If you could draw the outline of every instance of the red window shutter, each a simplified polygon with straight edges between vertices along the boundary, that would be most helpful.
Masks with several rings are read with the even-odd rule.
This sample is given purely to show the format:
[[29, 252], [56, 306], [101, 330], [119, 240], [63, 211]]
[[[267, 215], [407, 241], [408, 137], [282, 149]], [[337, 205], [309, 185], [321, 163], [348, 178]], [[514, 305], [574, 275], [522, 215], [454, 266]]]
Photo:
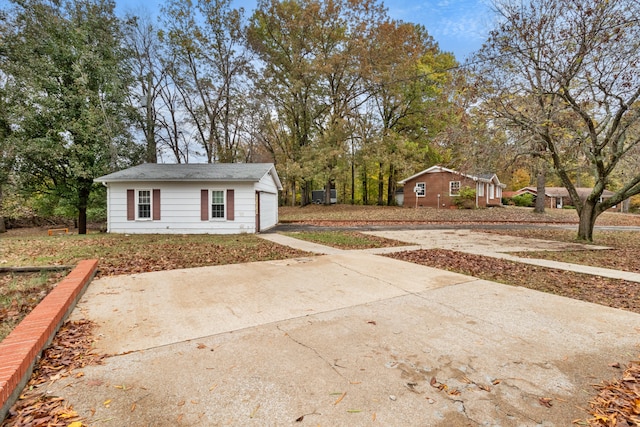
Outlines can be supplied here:
[[234, 218], [235, 209], [234, 202], [234, 190], [232, 189], [227, 189], [226, 194], [226, 198], [227, 210], [226, 214], [227, 218], [226, 219], [233, 222]]
[[153, 189], [153, 200], [152, 215], [152, 219], [155, 220], [159, 220], [161, 219], [160, 212], [160, 189]]
[[132, 189], [128, 189], [127, 192], [127, 220], [135, 220], [135, 191]]
[[205, 189], [201, 189], [201, 220], [206, 222], [209, 218], [209, 208], [208, 204], [209, 200], [209, 190]]

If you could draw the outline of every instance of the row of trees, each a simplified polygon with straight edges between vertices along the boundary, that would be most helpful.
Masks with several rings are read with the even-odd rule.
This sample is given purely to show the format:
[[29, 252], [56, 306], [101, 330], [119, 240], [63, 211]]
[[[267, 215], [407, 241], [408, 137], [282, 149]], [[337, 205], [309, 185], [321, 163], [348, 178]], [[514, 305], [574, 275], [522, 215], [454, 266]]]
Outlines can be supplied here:
[[193, 3], [169, 0], [162, 9], [162, 30], [158, 32], [151, 23], [129, 20], [128, 42], [138, 52], [134, 58], [140, 92], [144, 93], [140, 123], [147, 137], [150, 162], [158, 149], [170, 155], [170, 161], [185, 162], [201, 149], [207, 161], [233, 162], [265, 159], [276, 163], [287, 188], [284, 197], [287, 203], [308, 203], [312, 188], [342, 186], [344, 198], [354, 202], [371, 203], [370, 195], [375, 194], [377, 203], [393, 204], [398, 172], [441, 159], [430, 141], [450, 122], [449, 107], [455, 94], [454, 75], [449, 71], [457, 65], [453, 55], [442, 52], [422, 26], [390, 20], [381, 4], [371, 1], [260, 1], [252, 16], [246, 17], [243, 10], [233, 9], [228, 0], [202, 0]]
[[[342, 197], [354, 203], [395, 204], [395, 183], [400, 175], [443, 159], [444, 152], [432, 144], [439, 132], [458, 118], [451, 110], [456, 96], [455, 57], [441, 51], [423, 26], [391, 20], [382, 5], [374, 1], [261, 0], [252, 15], [231, 7], [230, 0], [165, 1], [156, 24], [147, 17], [131, 16], [118, 20], [112, 0], [14, 0], [12, 8], [3, 12], [0, 65], [7, 136], [2, 136], [5, 171], [17, 172], [22, 190], [47, 192], [58, 198], [75, 200], [81, 231], [94, 177], [138, 162], [231, 162], [274, 161], [286, 186], [285, 203], [308, 203], [312, 189], [323, 186], [340, 188]], [[8, 183], [9, 173], [3, 175], [0, 185]]]
[[[166, 0], [156, 22], [145, 16], [115, 17], [113, 0], [12, 0], [11, 9], [0, 12], [0, 191], [45, 192], [55, 199], [70, 201], [78, 213], [80, 233], [86, 230], [86, 210], [96, 189], [92, 178], [139, 162], [275, 162], [286, 188], [283, 203], [308, 203], [313, 188], [336, 188], [344, 202], [394, 204], [397, 180], [438, 162], [468, 172], [534, 169], [541, 178], [553, 174], [568, 188], [581, 217], [580, 236], [590, 240], [595, 218], [608, 207], [640, 191], [638, 161], [639, 30], [637, 0], [542, 0], [526, 3], [497, 0], [494, 6], [502, 18], [472, 62], [460, 67], [453, 55], [442, 51], [423, 26], [390, 19], [382, 4], [373, 0], [260, 0], [251, 15], [232, 7], [230, 0]], [[580, 178], [595, 189], [586, 202], [578, 202], [575, 186]], [[619, 189], [610, 201], [599, 202], [603, 189]]]

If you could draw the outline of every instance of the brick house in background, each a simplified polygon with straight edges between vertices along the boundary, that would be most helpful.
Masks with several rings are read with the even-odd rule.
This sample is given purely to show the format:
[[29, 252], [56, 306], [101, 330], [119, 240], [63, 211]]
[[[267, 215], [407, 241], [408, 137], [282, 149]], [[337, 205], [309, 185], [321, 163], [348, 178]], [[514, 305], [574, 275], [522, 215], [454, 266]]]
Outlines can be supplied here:
[[[545, 207], [553, 209], [557, 208], [560, 209], [564, 207], [573, 205], [573, 203], [567, 189], [564, 187], [545, 187]], [[530, 187], [525, 187], [512, 193], [511, 197], [527, 193], [531, 194], [535, 197], [537, 197], [537, 188], [532, 186]], [[576, 187], [577, 194], [583, 202], [592, 193], [592, 188], [580, 187]], [[609, 211], [624, 212], [628, 211], [629, 200], [627, 199], [621, 203], [610, 208]], [[600, 201], [605, 200], [613, 196], [614, 192], [605, 189], [602, 194]]]
[[458, 196], [461, 189], [466, 187], [476, 190], [475, 207], [501, 206], [502, 191], [507, 185], [500, 183], [496, 174], [469, 175], [436, 165], [429, 168], [399, 182], [399, 184], [404, 186], [403, 206], [410, 207], [422, 207], [443, 208], [447, 209], [451, 206], [455, 206], [454, 199]]

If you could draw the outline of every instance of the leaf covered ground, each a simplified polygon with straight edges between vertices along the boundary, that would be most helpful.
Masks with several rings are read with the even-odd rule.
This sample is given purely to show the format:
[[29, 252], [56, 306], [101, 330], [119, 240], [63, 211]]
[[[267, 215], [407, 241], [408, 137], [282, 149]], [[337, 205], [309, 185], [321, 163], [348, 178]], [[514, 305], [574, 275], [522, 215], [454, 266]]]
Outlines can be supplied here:
[[[414, 209], [402, 207], [344, 205], [326, 206], [322, 205], [310, 205], [303, 207], [280, 207], [279, 212], [279, 220], [284, 223], [301, 223], [321, 225], [347, 225], [421, 223], [442, 223], [475, 224], [479, 223], [562, 224], [578, 224], [578, 217], [575, 210], [561, 209], [548, 209], [542, 214], [533, 213], [533, 208], [508, 207], [484, 209], [442, 209], [424, 208]], [[640, 215], [605, 212], [598, 217], [595, 225], [617, 225], [640, 226]]]
[[99, 269], [98, 276], [128, 274], [175, 269], [281, 259], [305, 255], [303, 252], [276, 244], [249, 234], [223, 236], [219, 235], [140, 235], [100, 234], [47, 236], [45, 232], [38, 235], [20, 235], [13, 237], [11, 233], [1, 238], [0, 257], [0, 266], [19, 266], [74, 265], [81, 260], [94, 258], [99, 260]]
[[441, 269], [457, 272], [479, 278], [549, 293], [640, 313], [640, 283], [607, 278], [519, 263], [511, 261], [447, 250], [435, 249], [427, 250], [408, 251], [388, 254], [389, 257]]
[[9, 413], [0, 426], [5, 427], [31, 427], [36, 426], [59, 427], [80, 427], [84, 425], [82, 419], [64, 399], [48, 395], [40, 390], [48, 383], [70, 375], [81, 377], [83, 373], [79, 369], [89, 365], [101, 363], [104, 356], [96, 354], [92, 351], [93, 341], [91, 337], [94, 324], [86, 319], [79, 321], [68, 321], [61, 327], [51, 344], [43, 353], [36, 365], [30, 379], [16, 403], [10, 408]]
[[353, 231], [313, 231], [309, 232], [293, 232], [285, 234], [295, 238], [347, 250], [351, 250], [402, 246], [406, 246], [406, 243], [390, 239], [361, 233]]
[[6, 273], [0, 274], [0, 341], [10, 333], [18, 324], [48, 293], [68, 272], [43, 272], [41, 273]]

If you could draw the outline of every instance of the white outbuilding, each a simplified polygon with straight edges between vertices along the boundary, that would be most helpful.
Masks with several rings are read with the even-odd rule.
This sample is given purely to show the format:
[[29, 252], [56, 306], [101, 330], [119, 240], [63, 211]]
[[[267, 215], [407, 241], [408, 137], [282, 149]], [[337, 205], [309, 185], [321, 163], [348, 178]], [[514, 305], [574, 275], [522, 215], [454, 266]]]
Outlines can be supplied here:
[[107, 232], [113, 233], [150, 234], [220, 234], [255, 233], [269, 229], [278, 223], [278, 192], [283, 187], [272, 163], [220, 163], [216, 164], [143, 164], [94, 179], [107, 187]]

